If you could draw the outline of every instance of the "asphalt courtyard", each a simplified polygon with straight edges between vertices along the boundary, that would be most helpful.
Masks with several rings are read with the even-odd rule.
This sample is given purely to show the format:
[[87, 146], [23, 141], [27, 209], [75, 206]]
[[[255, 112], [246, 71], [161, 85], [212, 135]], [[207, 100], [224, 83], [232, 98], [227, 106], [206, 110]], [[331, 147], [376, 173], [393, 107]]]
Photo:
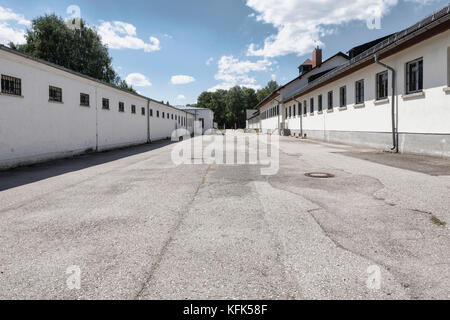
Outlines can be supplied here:
[[[171, 159], [171, 150], [178, 145], [164, 142], [52, 162], [0, 172], [0, 299], [450, 299], [450, 169], [448, 160], [383, 153], [341, 145], [335, 145], [282, 137], [279, 144], [279, 170], [275, 175], [263, 176], [260, 165], [187, 164], [176, 166]], [[333, 178], [310, 178], [305, 173], [322, 172], [332, 174]], [[80, 282], [72, 281], [78, 274]]]

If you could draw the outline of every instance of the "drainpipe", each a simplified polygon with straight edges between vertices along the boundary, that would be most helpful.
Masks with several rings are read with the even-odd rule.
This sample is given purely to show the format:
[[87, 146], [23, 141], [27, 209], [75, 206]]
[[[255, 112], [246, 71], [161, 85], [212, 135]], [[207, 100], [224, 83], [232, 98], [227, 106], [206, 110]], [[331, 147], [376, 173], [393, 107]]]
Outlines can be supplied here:
[[[301, 106], [300, 111], [302, 112], [298, 113], [298, 114], [300, 118], [300, 138], [303, 139], [303, 125], [302, 121], [303, 117], [303, 109]], [[299, 104], [300, 107], [301, 103], [301, 102], [295, 99], [293, 100]]]
[[151, 143], [151, 139], [150, 124], [150, 101], [151, 100], [147, 99], [147, 143], [149, 144]]
[[376, 63], [388, 69], [392, 72], [392, 82], [391, 80], [392, 86], [392, 130], [393, 142], [393, 146], [391, 150], [395, 151], [397, 153], [399, 152], [398, 137], [398, 111], [397, 109], [397, 114], [395, 108], [396, 86], [395, 82], [396, 80], [396, 73], [395, 69], [379, 61], [378, 53], [374, 55], [375, 63]]

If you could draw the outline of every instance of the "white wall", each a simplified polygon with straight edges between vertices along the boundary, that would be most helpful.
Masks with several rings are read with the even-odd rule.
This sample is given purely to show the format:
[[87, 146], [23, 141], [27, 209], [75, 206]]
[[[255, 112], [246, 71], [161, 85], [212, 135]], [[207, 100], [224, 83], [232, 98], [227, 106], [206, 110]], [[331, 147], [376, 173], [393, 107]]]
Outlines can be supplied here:
[[[412, 133], [423, 133], [450, 134], [450, 95], [445, 93], [443, 89], [447, 86], [447, 78], [448, 48], [450, 44], [450, 30], [396, 54], [382, 61], [397, 70], [397, 99], [399, 110], [399, 132]], [[383, 103], [379, 104], [375, 103], [375, 74], [387, 70], [383, 67], [373, 64], [367, 67], [296, 99], [300, 101], [308, 100], [308, 114], [303, 119], [303, 129], [310, 130], [358, 131], [371, 132], [391, 132], [391, 75], [389, 71], [389, 99]], [[424, 96], [412, 99], [403, 99], [402, 97], [405, 93], [405, 63], [422, 57], [424, 61]], [[363, 108], [355, 108], [355, 82], [362, 79], [365, 81], [365, 104]], [[345, 85], [347, 89], [347, 109], [339, 110], [339, 88]], [[334, 108], [332, 113], [327, 112], [327, 93], [333, 91]], [[285, 123], [291, 129], [297, 124], [295, 128], [299, 127], [298, 114], [295, 118], [287, 119]], [[317, 98], [320, 93], [323, 97], [323, 114], [318, 114], [318, 103]], [[309, 105], [311, 96], [315, 101], [315, 115], [309, 115]], [[287, 101], [284, 106], [292, 105], [295, 101]]]
[[[148, 98], [125, 92], [86, 78], [18, 55], [4, 50], [0, 50], [0, 73], [22, 79], [22, 97], [0, 94], [0, 168], [4, 168], [83, 153], [87, 151], [102, 150], [137, 144], [146, 143], [148, 139], [147, 110]], [[175, 127], [175, 120], [151, 117], [151, 137], [153, 141], [170, 137]], [[49, 102], [49, 85], [62, 88], [62, 103]], [[164, 105], [156, 103], [157, 107], [164, 111], [186, 117], [186, 112]], [[90, 94], [90, 107], [80, 106], [80, 93]], [[110, 110], [102, 110], [102, 97], [110, 100]], [[125, 112], [119, 112], [119, 101], [125, 103]], [[131, 114], [131, 105], [136, 105], [136, 114]], [[145, 115], [141, 115], [141, 108], [145, 109]]]

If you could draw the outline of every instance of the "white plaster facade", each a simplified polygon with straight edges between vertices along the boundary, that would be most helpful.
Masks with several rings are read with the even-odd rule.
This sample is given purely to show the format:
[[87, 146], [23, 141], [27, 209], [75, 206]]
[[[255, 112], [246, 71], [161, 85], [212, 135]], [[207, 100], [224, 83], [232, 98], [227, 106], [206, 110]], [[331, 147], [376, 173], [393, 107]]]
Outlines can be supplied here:
[[[78, 154], [89, 151], [104, 150], [144, 143], [170, 137], [172, 132], [178, 125], [178, 121], [172, 120], [172, 114], [178, 118], [186, 118], [185, 126], [192, 132], [192, 116], [186, 112], [139, 95], [127, 92], [35, 59], [15, 53], [3, 47], [0, 50], [0, 74], [21, 79], [21, 97], [0, 93], [0, 168], [5, 168]], [[62, 88], [62, 102], [49, 102], [49, 86]], [[80, 93], [89, 94], [90, 106], [80, 106]], [[155, 110], [170, 114], [170, 118], [157, 118]], [[102, 109], [103, 98], [109, 99], [109, 110]], [[119, 112], [119, 102], [123, 102], [125, 107], [124, 112]], [[136, 113], [131, 112], [131, 105], [135, 105]], [[153, 109], [153, 116], [149, 116], [149, 108]]]
[[[392, 72], [388, 71], [388, 98], [381, 100], [376, 100], [376, 75], [388, 69], [376, 63], [373, 55], [371, 55], [372, 62], [365, 67], [351, 72], [331, 82], [320, 84], [312, 91], [312, 85], [295, 85], [300, 88], [294, 96], [292, 90], [286, 91], [294, 82], [282, 87], [279, 92], [282, 98], [280, 127], [286, 129], [289, 134], [306, 134], [311, 138], [386, 149], [392, 143], [389, 138], [392, 133]], [[447, 28], [433, 36], [420, 40], [380, 60], [396, 70], [396, 90], [395, 103], [398, 117], [399, 151], [450, 157], [450, 84], [450, 30]], [[413, 94], [406, 94], [406, 64], [417, 59], [423, 59], [423, 91]], [[355, 104], [355, 82], [364, 79], [364, 104]], [[260, 128], [264, 131], [273, 129], [276, 117], [260, 121]], [[345, 106], [340, 107], [340, 89], [344, 85], [346, 89], [347, 100]], [[327, 111], [329, 91], [333, 91], [333, 109]], [[260, 108], [261, 112], [270, 105], [278, 102], [268, 100]], [[322, 112], [318, 111], [318, 95], [322, 96]], [[314, 113], [310, 112], [311, 99], [314, 99]], [[303, 112], [305, 101], [307, 106], [307, 114]], [[302, 108], [302, 115], [299, 114], [299, 103]], [[448, 18], [444, 24], [448, 25]]]

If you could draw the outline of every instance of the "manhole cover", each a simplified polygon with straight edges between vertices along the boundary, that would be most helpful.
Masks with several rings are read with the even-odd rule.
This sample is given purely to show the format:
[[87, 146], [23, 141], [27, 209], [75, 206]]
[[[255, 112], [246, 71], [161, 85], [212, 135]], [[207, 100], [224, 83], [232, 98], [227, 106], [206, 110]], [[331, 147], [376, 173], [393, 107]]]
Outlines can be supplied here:
[[313, 178], [323, 178], [321, 179], [328, 178], [334, 178], [335, 176], [335, 175], [328, 173], [317, 172], [314, 172], [310, 173], [306, 173], [305, 176]]

